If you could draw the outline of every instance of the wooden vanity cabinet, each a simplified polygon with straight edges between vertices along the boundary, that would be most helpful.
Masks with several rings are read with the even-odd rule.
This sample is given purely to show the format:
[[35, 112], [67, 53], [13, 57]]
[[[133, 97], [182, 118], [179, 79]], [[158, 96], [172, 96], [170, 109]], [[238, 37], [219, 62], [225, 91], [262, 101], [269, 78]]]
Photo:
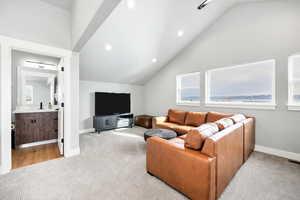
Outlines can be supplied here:
[[56, 112], [42, 112], [38, 113], [19, 113], [15, 114], [16, 131], [15, 140], [15, 144], [18, 145], [29, 143], [44, 141], [48, 140], [57, 139], [58, 135], [58, 113]]

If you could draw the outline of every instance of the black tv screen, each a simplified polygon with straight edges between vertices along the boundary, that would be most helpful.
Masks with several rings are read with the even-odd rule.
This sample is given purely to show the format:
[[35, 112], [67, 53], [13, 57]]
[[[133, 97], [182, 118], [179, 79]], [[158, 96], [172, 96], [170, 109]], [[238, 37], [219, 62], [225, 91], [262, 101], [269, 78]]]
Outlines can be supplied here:
[[108, 115], [119, 114], [130, 113], [130, 94], [124, 93], [110, 93], [96, 92], [95, 95], [95, 115], [98, 116]]

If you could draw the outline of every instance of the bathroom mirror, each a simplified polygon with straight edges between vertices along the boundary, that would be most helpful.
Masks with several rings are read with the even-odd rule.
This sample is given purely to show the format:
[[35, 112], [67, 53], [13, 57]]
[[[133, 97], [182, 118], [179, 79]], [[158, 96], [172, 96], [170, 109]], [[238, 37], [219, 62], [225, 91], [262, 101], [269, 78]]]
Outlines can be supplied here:
[[56, 92], [57, 94], [57, 78], [56, 71], [42, 70], [34, 70], [30, 68], [24, 67], [18, 67], [18, 101], [17, 105], [18, 109], [39, 109], [42, 102], [43, 109], [48, 108], [49, 103], [52, 105], [57, 105]]

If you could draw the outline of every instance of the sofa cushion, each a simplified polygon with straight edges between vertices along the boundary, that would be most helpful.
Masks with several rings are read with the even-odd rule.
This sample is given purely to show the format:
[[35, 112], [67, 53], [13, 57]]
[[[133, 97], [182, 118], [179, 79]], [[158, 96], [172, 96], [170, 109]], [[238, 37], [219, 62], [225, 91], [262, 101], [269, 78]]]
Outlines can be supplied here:
[[234, 123], [238, 123], [246, 119], [246, 117], [242, 114], [235, 114], [237, 115], [233, 115], [233, 116], [229, 118], [232, 119]]
[[217, 125], [220, 131], [221, 131], [233, 125], [234, 123], [232, 119], [230, 118], [225, 118], [221, 119], [215, 122]]
[[185, 121], [185, 125], [193, 126], [197, 127], [205, 123], [206, 115], [208, 113], [200, 112], [187, 112]]
[[186, 116], [186, 113], [188, 112], [184, 111], [177, 110], [171, 109], [169, 109], [168, 114], [168, 121], [171, 122], [176, 123], [182, 125], [184, 125]]
[[172, 129], [172, 130], [177, 126], [179, 125], [169, 122], [160, 122], [156, 124], [156, 128], [159, 128]]
[[232, 114], [227, 114], [215, 112], [208, 112], [207, 114], [206, 123], [214, 122], [219, 120], [223, 118], [227, 118], [233, 116]]
[[187, 134], [191, 129], [195, 128], [195, 127], [183, 125], [179, 125], [174, 123], [168, 122], [160, 122], [156, 124], [155, 128], [157, 128], [170, 129], [174, 131], [179, 135]]
[[196, 127], [183, 125], [178, 125], [176, 126], [175, 126], [173, 130], [176, 132], [177, 132], [178, 135], [182, 135], [186, 134], [191, 130]]
[[210, 137], [219, 131], [218, 126], [214, 123], [208, 123], [210, 124], [205, 124], [197, 128], [195, 128], [189, 131], [185, 138], [185, 147], [190, 148], [196, 150], [201, 150], [206, 139]]

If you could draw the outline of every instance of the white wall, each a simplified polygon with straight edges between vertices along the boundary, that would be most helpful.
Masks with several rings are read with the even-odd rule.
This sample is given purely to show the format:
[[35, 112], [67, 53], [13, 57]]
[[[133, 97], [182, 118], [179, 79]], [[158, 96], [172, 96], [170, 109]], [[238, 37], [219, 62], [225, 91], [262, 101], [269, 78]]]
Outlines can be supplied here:
[[24, 1], [16, 0], [0, 0], [0, 35], [2, 35], [15, 38], [39, 43], [62, 48], [71, 49], [71, 17], [69, 12], [63, 9], [52, 6], [39, 0], [28, 0]]
[[144, 87], [142, 86], [122, 84], [114, 83], [102, 82], [80, 81], [80, 85], [79, 89], [80, 95], [79, 99], [80, 103], [80, 130], [90, 129], [93, 128], [93, 117], [95, 112], [94, 108], [95, 104], [94, 99], [94, 92], [104, 92], [127, 93], [131, 93], [131, 112], [136, 115], [140, 114], [144, 114]]
[[[243, 113], [257, 117], [256, 144], [264, 146], [296, 153], [300, 153], [300, 144], [299, 146], [300, 137], [299, 132], [300, 112], [287, 111], [288, 85], [288, 56], [300, 52], [300, 39], [299, 35], [300, 31], [300, 2], [295, 0], [281, 0], [273, 1], [269, 1], [253, 2], [238, 5], [231, 9], [207, 30], [203, 33], [187, 48], [174, 58], [171, 62], [146, 84], [145, 89], [146, 113], [157, 115], [165, 114], [169, 108], [174, 108], [186, 110], [203, 111], [208, 111], [212, 110], [229, 113]], [[256, 110], [209, 108], [204, 106], [204, 74], [205, 70], [258, 61], [267, 59], [276, 59], [277, 64], [276, 69], [276, 84], [277, 110]], [[176, 74], [201, 71], [201, 101], [202, 103], [200, 107], [188, 107], [176, 106]]]

